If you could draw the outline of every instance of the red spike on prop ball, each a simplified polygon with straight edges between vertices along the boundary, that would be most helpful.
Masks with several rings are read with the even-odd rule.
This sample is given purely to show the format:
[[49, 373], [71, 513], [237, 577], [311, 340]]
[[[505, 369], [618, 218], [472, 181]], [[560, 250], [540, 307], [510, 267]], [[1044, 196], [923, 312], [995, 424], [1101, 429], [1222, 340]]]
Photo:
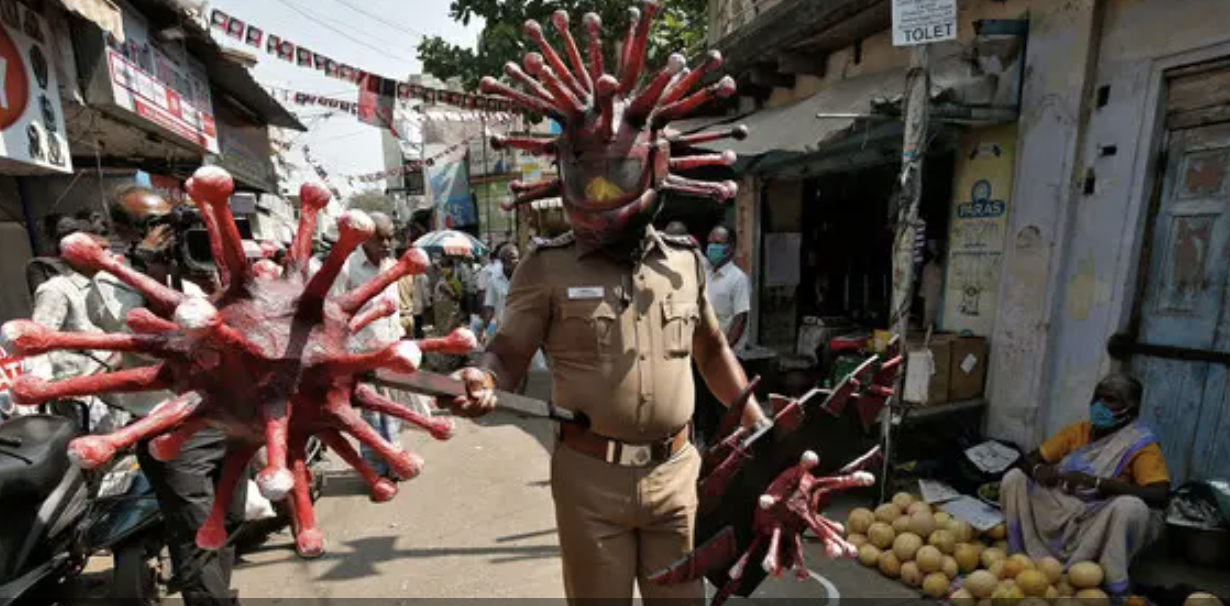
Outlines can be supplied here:
[[[257, 448], [267, 447], [269, 464], [256, 476], [261, 492], [271, 499], [286, 499], [295, 520], [297, 552], [305, 556], [321, 555], [325, 538], [315, 523], [304, 449], [309, 436], [318, 435], [367, 481], [374, 501], [388, 501], [397, 491], [390, 481], [377, 477], [341, 434], [349, 434], [386, 459], [394, 472], [408, 480], [422, 471], [423, 459], [388, 443], [361, 418], [352, 401], [412, 421], [443, 438], [448, 432], [448, 422], [422, 416], [389, 399], [369, 398], [360, 378], [368, 371], [381, 368], [414, 373], [421, 359], [421, 347], [412, 341], [400, 341], [374, 351], [352, 352], [356, 332], [378, 317], [397, 311], [386, 303], [368, 304], [401, 277], [427, 270], [427, 254], [414, 248], [370, 282], [339, 296], [328, 295], [341, 262], [374, 231], [370, 217], [351, 210], [338, 222], [339, 242], [313, 278], [306, 277], [317, 216], [330, 199], [327, 191], [311, 183], [301, 188], [302, 218], [289, 254], [288, 272], [250, 268], [226, 201], [232, 181], [222, 169], [207, 167], [198, 171], [188, 186], [201, 206], [228, 280], [215, 298], [188, 297], [132, 270], [88, 237], [74, 234], [63, 241], [64, 258], [82, 270], [110, 272], [145, 297], [149, 309], [135, 309], [126, 318], [134, 334], [61, 333], [23, 320], [6, 323], [0, 331], [27, 353], [85, 349], [136, 353], [160, 360], [154, 365], [50, 382], [29, 376], [17, 380], [11, 392], [18, 403], [27, 404], [94, 395], [169, 390], [178, 394], [143, 418], [111, 434], [84, 436], [69, 444], [69, 458], [84, 469], [106, 464], [119, 452], [148, 440], [151, 455], [162, 461], [177, 457], [184, 442], [206, 427], [218, 427], [228, 436], [227, 453], [213, 508], [196, 537], [202, 548], [218, 548], [226, 542], [225, 512], [230, 496]], [[467, 331], [422, 343], [426, 350], [457, 352], [474, 348], [474, 336]]]
[[323, 184], [312, 182], [306, 182], [300, 186], [300, 194], [301, 214], [297, 230], [288, 253], [288, 261], [290, 266], [301, 272], [306, 272], [308, 260], [311, 258], [312, 244], [316, 231], [317, 222], [319, 213], [327, 206], [331, 198], [331, 193]]

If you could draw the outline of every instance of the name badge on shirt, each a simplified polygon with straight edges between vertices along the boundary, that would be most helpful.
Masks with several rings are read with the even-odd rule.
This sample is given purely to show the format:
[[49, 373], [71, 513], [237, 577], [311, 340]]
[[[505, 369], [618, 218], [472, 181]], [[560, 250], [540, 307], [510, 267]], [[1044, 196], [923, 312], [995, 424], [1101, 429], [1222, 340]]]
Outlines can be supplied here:
[[567, 292], [569, 300], [582, 300], [603, 299], [605, 294], [604, 287], [597, 286], [591, 287], [570, 287]]

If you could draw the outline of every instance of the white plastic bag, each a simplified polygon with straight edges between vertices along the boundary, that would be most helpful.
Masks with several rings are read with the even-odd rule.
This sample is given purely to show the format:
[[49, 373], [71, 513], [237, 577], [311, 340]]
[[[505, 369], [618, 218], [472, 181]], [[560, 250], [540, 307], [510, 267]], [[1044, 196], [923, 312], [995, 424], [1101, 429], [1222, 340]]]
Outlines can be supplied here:
[[248, 480], [248, 484], [247, 497], [245, 507], [245, 521], [253, 521], [274, 518], [276, 515], [271, 502], [263, 497], [260, 493], [258, 485], [253, 480]]

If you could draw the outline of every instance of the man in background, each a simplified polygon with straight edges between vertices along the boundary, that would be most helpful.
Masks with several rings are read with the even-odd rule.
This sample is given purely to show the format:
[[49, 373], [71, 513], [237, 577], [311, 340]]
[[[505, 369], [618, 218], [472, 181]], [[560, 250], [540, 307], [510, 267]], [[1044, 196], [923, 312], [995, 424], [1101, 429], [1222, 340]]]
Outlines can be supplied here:
[[[746, 328], [750, 307], [750, 280], [732, 261], [734, 254], [734, 238], [728, 229], [719, 225], [710, 232], [705, 252], [708, 274], [708, 295], [710, 304], [716, 316], [720, 329], [733, 352], [737, 355], [746, 346]], [[699, 442], [708, 443], [715, 439], [725, 408], [708, 390], [698, 373], [694, 372], [694, 380], [697, 394], [694, 421]]]
[[511, 278], [519, 262], [520, 256], [516, 246], [504, 246], [499, 249], [500, 258], [490, 266], [499, 267], [499, 273], [494, 273], [489, 279], [485, 293], [482, 309], [483, 330], [482, 335], [484, 342], [494, 335], [495, 328], [501, 323], [510, 285]]
[[746, 332], [747, 322], [750, 311], [750, 279], [736, 264], [732, 263], [735, 249], [735, 237], [726, 227], [718, 226], [710, 232], [706, 249], [706, 257], [711, 266], [710, 272], [709, 295], [720, 325], [732, 350], [738, 353], [746, 346]]
[[[392, 256], [395, 245], [395, 226], [390, 217], [384, 213], [375, 212], [371, 215], [376, 231], [345, 262], [333, 287], [335, 293], [348, 292], [372, 280], [380, 273], [391, 268], [396, 263]], [[398, 315], [378, 319], [353, 336], [348, 346], [352, 353], [368, 352], [380, 349], [404, 336], [404, 332]], [[398, 418], [364, 409], [363, 417], [379, 435], [396, 447], [400, 444], [401, 423]], [[377, 453], [370, 450], [365, 444], [361, 444], [361, 454], [378, 474], [395, 481], [400, 480]], [[380, 303], [385, 298], [400, 305], [399, 284], [391, 284], [378, 296], [369, 301], [360, 312]], [[429, 413], [421, 398], [413, 397], [407, 403], [420, 413]], [[384, 395], [392, 397], [386, 390], [380, 388]]]
[[492, 279], [501, 273], [501, 267], [500, 252], [508, 243], [501, 243], [492, 250], [489, 255], [488, 261], [479, 271], [476, 278], [479, 307], [480, 313], [486, 300], [486, 292]]

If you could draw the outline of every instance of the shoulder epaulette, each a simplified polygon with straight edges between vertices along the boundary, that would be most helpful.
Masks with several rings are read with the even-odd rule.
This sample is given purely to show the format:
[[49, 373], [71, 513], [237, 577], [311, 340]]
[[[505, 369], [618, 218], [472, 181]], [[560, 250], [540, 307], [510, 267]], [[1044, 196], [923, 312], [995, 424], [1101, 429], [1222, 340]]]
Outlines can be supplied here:
[[549, 240], [540, 241], [536, 243], [532, 243], [530, 247], [531, 252], [539, 250], [564, 248], [575, 243], [574, 233], [570, 231], [560, 236]]
[[683, 235], [674, 235], [662, 233], [658, 233], [664, 242], [678, 246], [693, 249], [698, 249], [699, 247], [698, 243], [691, 236]]

